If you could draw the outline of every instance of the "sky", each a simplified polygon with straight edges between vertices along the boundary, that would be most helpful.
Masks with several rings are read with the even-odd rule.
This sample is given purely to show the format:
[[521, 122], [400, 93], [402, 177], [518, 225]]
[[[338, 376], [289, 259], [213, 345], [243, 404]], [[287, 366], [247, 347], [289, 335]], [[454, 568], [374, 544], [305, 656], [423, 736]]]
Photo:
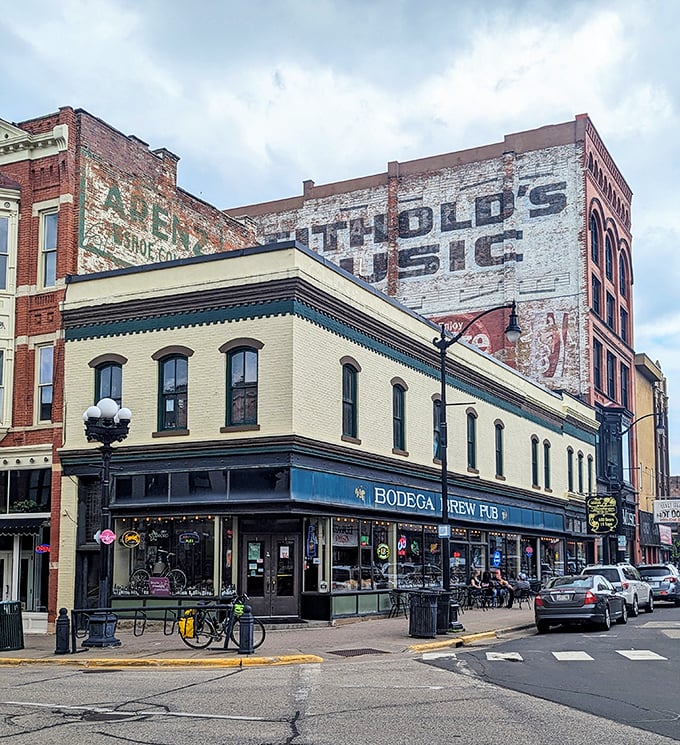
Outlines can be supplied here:
[[154, 148], [165, 147], [179, 156], [178, 184], [184, 189], [221, 209], [301, 194], [304, 179], [320, 184], [386, 171], [388, 161], [404, 161], [501, 141], [506, 134], [571, 120], [587, 112], [633, 192], [634, 348], [660, 365], [669, 382], [671, 474], [680, 474], [680, 82], [678, 40], [680, 2], [671, 0], [269, 0], [36, 0], [7, 3], [0, 16], [0, 118], [16, 123], [68, 106], [85, 109], [125, 134], [134, 134]]

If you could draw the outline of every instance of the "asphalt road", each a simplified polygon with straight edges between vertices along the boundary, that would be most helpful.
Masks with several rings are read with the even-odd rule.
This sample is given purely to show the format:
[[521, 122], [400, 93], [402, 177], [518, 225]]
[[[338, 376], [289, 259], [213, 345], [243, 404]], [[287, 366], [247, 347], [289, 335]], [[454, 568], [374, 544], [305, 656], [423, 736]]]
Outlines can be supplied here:
[[206, 670], [190, 668], [132, 669], [82, 669], [33, 665], [3, 670], [0, 680], [0, 740], [17, 745], [119, 745], [127, 743], [150, 745], [231, 745], [452, 745], [543, 745], [567, 741], [572, 745], [590, 745], [594, 742], [624, 745], [674, 745], [674, 740], [649, 733], [641, 740], [641, 730], [560, 705], [490, 684], [468, 673], [467, 665], [448, 669], [425, 662], [425, 653], [370, 654], [311, 664]]
[[680, 740], [680, 608], [659, 604], [653, 614], [642, 613], [624, 625], [614, 625], [609, 632], [593, 631], [577, 627], [569, 629], [556, 628], [544, 635], [524, 635], [483, 648], [456, 650], [455, 657], [434, 656], [430, 664], [455, 672], [468, 671], [485, 681], [625, 724]]

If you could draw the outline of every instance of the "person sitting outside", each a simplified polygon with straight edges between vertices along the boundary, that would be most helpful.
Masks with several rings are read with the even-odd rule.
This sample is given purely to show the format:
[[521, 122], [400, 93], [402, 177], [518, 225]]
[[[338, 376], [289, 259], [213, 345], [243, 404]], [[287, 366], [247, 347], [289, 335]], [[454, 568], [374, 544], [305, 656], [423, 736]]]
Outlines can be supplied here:
[[496, 569], [495, 574], [495, 581], [500, 592], [502, 600], [501, 606], [504, 602], [507, 608], [512, 608], [515, 595], [515, 591], [511, 583], [506, 580], [502, 575], [500, 569]]
[[497, 592], [495, 580], [489, 571], [485, 570], [482, 574], [480, 583], [481, 585], [482, 599], [483, 607], [492, 606], [496, 605]]

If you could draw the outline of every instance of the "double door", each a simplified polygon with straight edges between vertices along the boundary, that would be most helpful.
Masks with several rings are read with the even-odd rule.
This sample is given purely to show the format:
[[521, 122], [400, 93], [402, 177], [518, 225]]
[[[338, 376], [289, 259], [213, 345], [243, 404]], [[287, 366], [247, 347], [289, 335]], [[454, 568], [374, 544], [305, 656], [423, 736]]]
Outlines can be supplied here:
[[286, 535], [279, 533], [259, 533], [245, 532], [242, 537], [242, 558], [240, 562], [241, 585], [250, 599], [254, 615], [261, 617], [297, 617], [299, 605], [300, 549], [300, 540], [298, 535]]

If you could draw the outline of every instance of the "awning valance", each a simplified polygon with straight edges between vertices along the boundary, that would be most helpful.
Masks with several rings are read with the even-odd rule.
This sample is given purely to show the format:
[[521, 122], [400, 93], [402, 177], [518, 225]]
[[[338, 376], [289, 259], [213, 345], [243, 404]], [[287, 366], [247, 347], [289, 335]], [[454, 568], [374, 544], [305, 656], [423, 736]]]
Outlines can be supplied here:
[[0, 518], [0, 535], [35, 535], [39, 534], [41, 527], [49, 525], [49, 520], [44, 517], [37, 517], [27, 516], [17, 517], [12, 516], [5, 518]]

